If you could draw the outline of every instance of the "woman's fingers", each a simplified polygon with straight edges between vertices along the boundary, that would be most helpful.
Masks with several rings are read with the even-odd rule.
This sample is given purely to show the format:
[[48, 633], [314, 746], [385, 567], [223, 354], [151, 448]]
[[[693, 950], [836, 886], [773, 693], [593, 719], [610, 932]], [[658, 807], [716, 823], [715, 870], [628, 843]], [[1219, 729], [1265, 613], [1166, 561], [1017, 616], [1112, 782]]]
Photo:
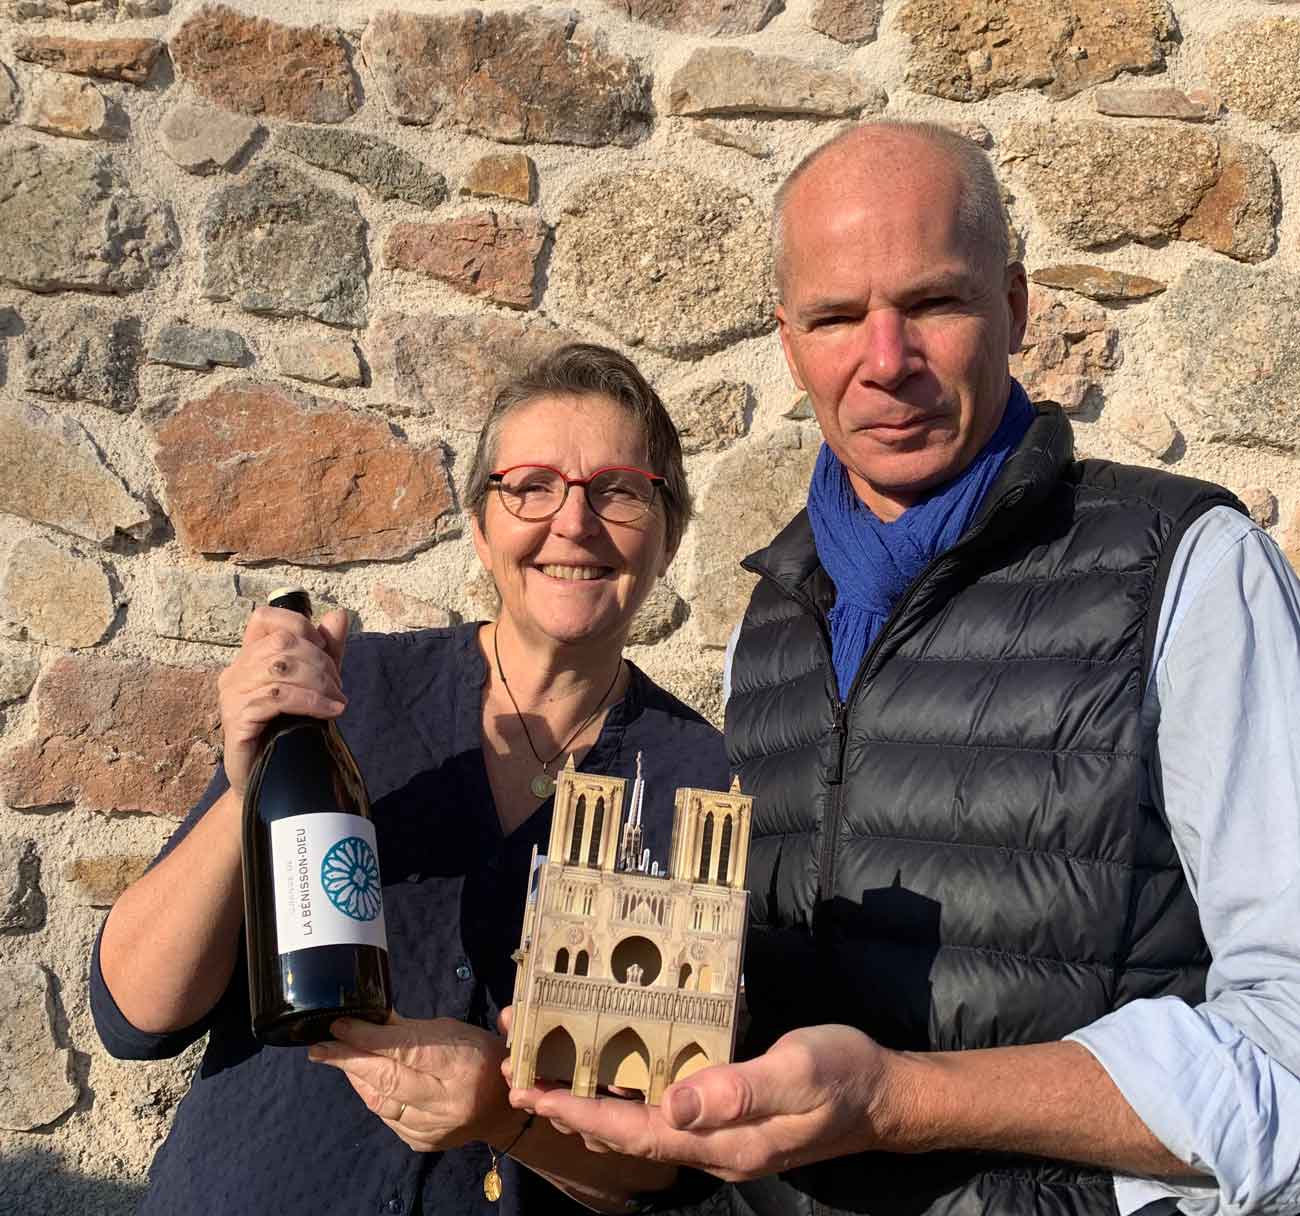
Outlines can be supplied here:
[[219, 706], [225, 743], [225, 767], [233, 789], [239, 794], [246, 785], [264, 726], [280, 714], [297, 714], [324, 719], [339, 717], [345, 707], [338, 666], [346, 630], [346, 613], [330, 613], [322, 631], [297, 613], [262, 606], [251, 615], [239, 654], [218, 678]]

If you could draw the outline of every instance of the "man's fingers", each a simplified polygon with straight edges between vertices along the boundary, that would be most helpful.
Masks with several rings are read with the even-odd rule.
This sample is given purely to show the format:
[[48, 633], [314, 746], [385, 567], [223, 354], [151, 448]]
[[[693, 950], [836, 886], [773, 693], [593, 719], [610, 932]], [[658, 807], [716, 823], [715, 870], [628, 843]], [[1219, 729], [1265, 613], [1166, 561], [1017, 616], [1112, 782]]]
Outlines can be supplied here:
[[804, 1060], [785, 1058], [799, 1051], [794, 1046], [784, 1053], [771, 1052], [740, 1064], [720, 1065], [702, 1069], [687, 1080], [669, 1087], [664, 1093], [663, 1108], [666, 1123], [676, 1129], [698, 1131], [729, 1127], [739, 1123], [775, 1116], [805, 1113], [810, 1105], [806, 1082], [806, 1066]]

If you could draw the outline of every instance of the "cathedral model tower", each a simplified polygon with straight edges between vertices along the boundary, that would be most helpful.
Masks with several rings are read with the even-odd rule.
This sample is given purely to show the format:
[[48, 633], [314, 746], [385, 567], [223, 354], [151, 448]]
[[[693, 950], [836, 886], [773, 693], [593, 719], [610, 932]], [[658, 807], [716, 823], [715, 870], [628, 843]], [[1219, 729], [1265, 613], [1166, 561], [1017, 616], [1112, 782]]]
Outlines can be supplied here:
[[578, 772], [571, 757], [557, 780], [548, 854], [534, 854], [517, 964], [511, 1044], [512, 1084], [528, 1088], [538, 1079], [570, 1081], [577, 1096], [593, 1096], [599, 1087], [617, 1086], [643, 1091], [647, 1102], [658, 1105], [666, 1086], [709, 1064], [729, 1062], [733, 1051], [747, 908], [745, 880], [752, 804], [735, 779], [728, 793], [683, 787], [677, 791], [668, 872], [662, 875], [641, 845], [641, 812], [644, 795], [640, 758], [625, 816], [626, 779]]

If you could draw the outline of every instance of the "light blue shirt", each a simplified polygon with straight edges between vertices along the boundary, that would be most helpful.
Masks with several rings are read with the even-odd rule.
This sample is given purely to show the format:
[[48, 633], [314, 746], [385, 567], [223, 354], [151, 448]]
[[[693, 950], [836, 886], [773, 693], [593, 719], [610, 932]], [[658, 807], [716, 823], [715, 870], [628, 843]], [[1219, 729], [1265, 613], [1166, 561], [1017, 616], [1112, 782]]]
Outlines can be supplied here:
[[[1274, 542], [1242, 514], [1222, 506], [1206, 513], [1188, 529], [1175, 553], [1161, 607], [1152, 667], [1142, 706], [1143, 754], [1151, 795], [1166, 817], [1212, 956], [1204, 1003], [1193, 1007], [1174, 997], [1134, 1001], [1069, 1036], [1094, 1054], [1146, 1126], [1174, 1155], [1208, 1174], [1203, 1183], [1185, 1184], [1116, 1175], [1115, 1190], [1121, 1216], [1180, 1211], [1200, 1216], [1279, 1215], [1300, 1212], [1300, 582]], [[727, 648], [723, 693], [726, 700], [737, 630]]]

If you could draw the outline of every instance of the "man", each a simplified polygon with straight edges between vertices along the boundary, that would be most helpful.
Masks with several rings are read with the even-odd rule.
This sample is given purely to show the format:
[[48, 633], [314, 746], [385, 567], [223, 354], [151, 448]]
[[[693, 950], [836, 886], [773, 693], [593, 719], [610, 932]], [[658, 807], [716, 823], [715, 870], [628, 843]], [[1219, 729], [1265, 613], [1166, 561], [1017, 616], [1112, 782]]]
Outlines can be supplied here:
[[1032, 410], [1007, 368], [1026, 326], [1026, 273], [1008, 259], [996, 180], [975, 146], [937, 127], [876, 122], [834, 139], [797, 168], [778, 195], [775, 229], [781, 339], [794, 380], [809, 393], [825, 440], [806, 510], [746, 565], [761, 576], [734, 645], [726, 726], [730, 756], [755, 804], [747, 978], [757, 1058], [700, 1072], [667, 1090], [662, 1108], [556, 1092], [517, 1099], [599, 1144], [736, 1179], [756, 1212], [980, 1213], [1185, 1211], [1288, 1212], [1300, 1209], [1300, 743], [1300, 587], [1278, 551], [1221, 489], [1154, 471], [1073, 460], [1069, 424], [1056, 409]]

